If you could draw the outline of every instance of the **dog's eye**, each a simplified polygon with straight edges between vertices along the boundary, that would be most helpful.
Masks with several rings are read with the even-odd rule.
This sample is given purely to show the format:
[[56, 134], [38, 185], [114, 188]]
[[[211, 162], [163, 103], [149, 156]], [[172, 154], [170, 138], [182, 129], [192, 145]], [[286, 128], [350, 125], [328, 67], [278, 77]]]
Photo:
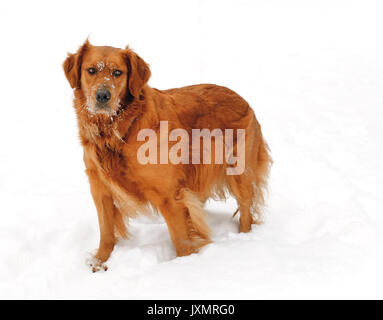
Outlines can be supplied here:
[[114, 70], [112, 73], [113, 76], [116, 77], [120, 77], [122, 75], [122, 71], [118, 70]]
[[87, 69], [88, 73], [92, 75], [96, 73], [96, 69], [92, 67]]

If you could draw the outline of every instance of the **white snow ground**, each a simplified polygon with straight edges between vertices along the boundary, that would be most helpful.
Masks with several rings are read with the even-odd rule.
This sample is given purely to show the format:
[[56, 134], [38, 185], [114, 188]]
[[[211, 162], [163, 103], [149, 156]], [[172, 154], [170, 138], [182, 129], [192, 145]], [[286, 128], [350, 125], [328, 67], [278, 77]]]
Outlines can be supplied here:
[[[235, 1], [129, 1], [0, 2], [1, 52], [0, 199], [0, 298], [108, 298], [130, 299], [233, 298], [251, 299], [266, 298], [383, 298], [383, 234], [382, 165], [383, 128], [383, 76], [382, 5], [377, 1]], [[198, 254], [177, 259], [163, 221], [136, 220], [131, 223], [132, 239], [118, 243], [109, 262], [107, 272], [92, 273], [84, 262], [98, 245], [98, 223], [85, 175], [75, 118], [71, 105], [71, 91], [60, 67], [66, 52], [75, 50], [90, 33], [93, 44], [120, 46], [130, 44], [151, 66], [153, 75], [149, 85], [162, 89], [197, 83], [215, 83], [231, 87], [249, 101], [261, 123], [275, 162], [272, 170], [266, 223], [247, 234], [237, 234], [237, 222], [230, 218], [236, 207], [234, 201], [208, 204], [209, 221], [214, 231], [214, 242]]]

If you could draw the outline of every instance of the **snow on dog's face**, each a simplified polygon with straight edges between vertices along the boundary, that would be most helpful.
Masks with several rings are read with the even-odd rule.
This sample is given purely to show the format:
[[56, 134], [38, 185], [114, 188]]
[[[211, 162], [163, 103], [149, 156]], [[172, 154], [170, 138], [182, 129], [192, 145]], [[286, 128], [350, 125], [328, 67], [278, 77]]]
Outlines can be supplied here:
[[82, 105], [90, 115], [103, 114], [109, 117], [116, 115], [121, 108], [126, 105], [128, 100], [139, 97], [141, 90], [148, 80], [150, 76], [150, 71], [148, 66], [141, 58], [128, 48], [122, 49], [105, 46], [92, 46], [87, 40], [76, 54], [69, 54], [63, 65], [66, 76], [72, 88], [81, 90], [85, 101]]
[[127, 66], [121, 54], [116, 54], [115, 49], [104, 47], [103, 49], [92, 47], [84, 53], [81, 69], [81, 87], [86, 97], [86, 107], [90, 114], [103, 113], [107, 115], [115, 115], [120, 107], [122, 96], [125, 92], [127, 80]]

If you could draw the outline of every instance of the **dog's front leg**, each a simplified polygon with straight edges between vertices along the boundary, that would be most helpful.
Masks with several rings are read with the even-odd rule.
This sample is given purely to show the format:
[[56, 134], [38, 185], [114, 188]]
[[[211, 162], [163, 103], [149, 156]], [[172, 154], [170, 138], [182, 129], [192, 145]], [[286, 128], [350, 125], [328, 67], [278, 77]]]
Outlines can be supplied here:
[[112, 197], [103, 183], [99, 179], [96, 172], [87, 170], [90, 183], [92, 196], [97, 209], [100, 231], [100, 241], [98, 250], [94, 258], [90, 263], [93, 272], [99, 271], [101, 269], [107, 270], [105, 263], [108, 259], [113, 251], [116, 240], [114, 232], [114, 217], [116, 208]]

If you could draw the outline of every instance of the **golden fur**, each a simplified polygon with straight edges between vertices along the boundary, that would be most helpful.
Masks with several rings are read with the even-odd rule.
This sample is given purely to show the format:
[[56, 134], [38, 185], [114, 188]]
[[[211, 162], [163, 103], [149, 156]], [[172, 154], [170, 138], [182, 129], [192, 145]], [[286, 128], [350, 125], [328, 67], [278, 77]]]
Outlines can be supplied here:
[[[230, 194], [237, 199], [240, 213], [239, 231], [248, 232], [251, 228], [251, 224], [261, 220], [261, 207], [264, 203], [264, 191], [271, 161], [266, 144], [262, 136], [261, 129], [252, 110], [246, 101], [230, 89], [210, 84], [203, 84], [161, 91], [148, 86], [147, 82], [151, 74], [149, 67], [142, 58], [128, 48], [123, 49], [92, 46], [87, 40], [75, 54], [69, 54], [63, 65], [66, 77], [74, 91], [74, 106], [77, 116], [80, 136], [84, 151], [84, 160], [92, 194], [98, 213], [100, 229], [100, 244], [92, 270], [97, 271], [110, 256], [118, 236], [125, 238], [128, 234], [124, 217], [131, 217], [157, 209], [165, 219], [178, 256], [189, 255], [210, 242], [210, 230], [206, 222], [203, 206], [208, 198], [223, 199]], [[240, 175], [226, 175], [227, 164], [150, 164], [142, 165], [137, 160], [137, 150], [143, 143], [136, 140], [139, 129], [150, 128], [158, 132], [160, 120], [168, 120], [170, 130], [181, 127], [190, 133], [192, 129], [217, 128], [246, 129], [246, 151], [245, 172]], [[107, 109], [95, 110], [94, 93], [101, 86], [108, 88], [111, 93], [111, 99]], [[122, 71], [121, 76], [115, 78], [111, 75], [115, 69]], [[91, 67], [97, 68], [96, 74], [90, 74], [86, 71]]]

